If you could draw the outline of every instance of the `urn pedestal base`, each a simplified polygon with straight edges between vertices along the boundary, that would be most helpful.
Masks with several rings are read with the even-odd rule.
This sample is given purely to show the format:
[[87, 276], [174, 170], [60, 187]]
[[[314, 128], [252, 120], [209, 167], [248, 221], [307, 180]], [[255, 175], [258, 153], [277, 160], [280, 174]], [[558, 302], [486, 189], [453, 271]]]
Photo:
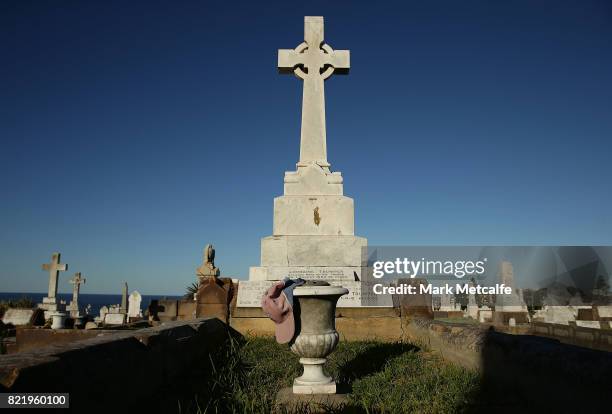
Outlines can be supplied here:
[[304, 374], [294, 380], [293, 389], [293, 394], [336, 394], [336, 383], [331, 378], [323, 373], [323, 366], [326, 361], [326, 358], [300, 358], [299, 362], [304, 366]]

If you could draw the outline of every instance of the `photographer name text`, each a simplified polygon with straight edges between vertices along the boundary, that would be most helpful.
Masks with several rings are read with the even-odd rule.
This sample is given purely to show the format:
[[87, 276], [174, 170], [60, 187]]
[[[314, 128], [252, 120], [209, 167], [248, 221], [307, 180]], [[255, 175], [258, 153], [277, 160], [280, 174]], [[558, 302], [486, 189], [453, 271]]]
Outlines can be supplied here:
[[466, 283], [453, 285], [447, 284], [439, 286], [434, 286], [431, 284], [422, 284], [417, 286], [408, 284], [402, 284], [395, 286], [386, 286], [382, 284], [374, 284], [372, 287], [373, 292], [378, 295], [395, 294], [399, 295], [414, 294], [433, 294], [438, 295], [451, 294], [472, 294], [485, 295], [489, 294], [502, 295], [508, 295], [512, 294], [512, 288], [503, 284], [498, 284], [491, 286], [472, 286]]

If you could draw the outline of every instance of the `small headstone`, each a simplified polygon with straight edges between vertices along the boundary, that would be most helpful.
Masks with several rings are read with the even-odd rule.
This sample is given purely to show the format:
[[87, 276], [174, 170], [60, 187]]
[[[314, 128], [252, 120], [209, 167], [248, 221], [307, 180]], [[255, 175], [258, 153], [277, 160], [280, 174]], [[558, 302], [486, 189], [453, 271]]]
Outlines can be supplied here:
[[493, 318], [493, 313], [492, 309], [487, 306], [482, 306], [484, 307], [479, 308], [479, 321], [480, 323], [491, 322]]
[[109, 325], [121, 325], [125, 324], [126, 320], [126, 315], [122, 313], [107, 313], [104, 319], [104, 324]]
[[216, 278], [209, 278], [201, 284], [196, 295], [196, 317], [202, 317], [209, 316], [216, 317], [225, 322], [228, 320], [229, 310], [228, 306], [230, 299], [230, 295], [232, 288], [232, 284], [231, 279], [220, 279]]
[[88, 330], [92, 329], [96, 329], [97, 328], [97, 324], [94, 322], [90, 321], [86, 323], [84, 329]]
[[130, 295], [128, 299], [128, 318], [138, 318], [142, 317], [141, 305], [142, 297], [138, 291], [133, 291]]
[[509, 326], [511, 327], [515, 327], [516, 325], [516, 319], [512, 317], [510, 318], [509, 319]]
[[109, 310], [107, 306], [102, 306], [100, 309], [100, 320], [103, 321], [104, 321], [106, 314], [109, 313]]
[[451, 295], [447, 293], [443, 293], [441, 296], [441, 305], [439, 310], [442, 312], [450, 312], [455, 310], [451, 303]]
[[115, 305], [110, 305], [108, 308], [108, 313], [125, 313], [123, 312], [122, 312], [121, 305], [117, 304], [113, 304]]

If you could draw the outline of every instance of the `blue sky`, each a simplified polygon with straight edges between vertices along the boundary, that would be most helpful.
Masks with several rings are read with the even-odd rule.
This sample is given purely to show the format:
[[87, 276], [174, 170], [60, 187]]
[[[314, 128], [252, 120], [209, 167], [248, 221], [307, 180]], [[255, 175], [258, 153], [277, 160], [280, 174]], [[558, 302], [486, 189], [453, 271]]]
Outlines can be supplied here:
[[204, 245], [212, 241], [217, 249], [217, 262], [226, 276], [247, 277], [248, 267], [259, 263], [260, 238], [272, 233], [272, 198], [283, 193], [283, 171], [294, 169], [299, 153], [301, 83], [294, 77], [276, 73], [277, 48], [295, 48], [303, 38], [303, 15], [325, 15], [325, 38], [333, 48], [351, 50], [351, 75], [333, 77], [326, 83], [328, 156], [334, 170], [344, 173], [345, 194], [355, 198], [356, 232], [374, 245], [555, 244], [612, 245], [612, 165], [612, 6], [606, 1], [528, 1], [334, 2], [56, 2], [4, 1], [0, 6], [0, 140], [0, 291], [45, 291], [49, 279], [39, 266], [57, 249], [71, 271], [61, 276], [60, 291], [70, 291], [69, 277], [78, 270], [88, 279], [83, 293], [119, 293], [123, 279], [144, 294], [180, 294], [194, 279]]

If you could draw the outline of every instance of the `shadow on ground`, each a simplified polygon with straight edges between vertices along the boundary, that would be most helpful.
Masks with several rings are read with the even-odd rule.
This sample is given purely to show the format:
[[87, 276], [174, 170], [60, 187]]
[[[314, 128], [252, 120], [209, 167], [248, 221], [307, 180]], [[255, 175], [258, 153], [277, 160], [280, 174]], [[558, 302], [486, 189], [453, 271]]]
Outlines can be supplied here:
[[529, 335], [511, 335], [490, 330], [486, 335], [481, 356], [481, 373], [479, 386], [469, 395], [469, 402], [460, 411], [472, 413], [532, 413], [555, 412], [561, 413], [572, 412], [610, 412], [609, 394], [612, 390], [612, 353], [579, 347], [562, 343], [557, 340]]
[[374, 343], [369, 346], [366, 346], [352, 358], [341, 363], [337, 368], [337, 372], [334, 376], [342, 392], [351, 392], [352, 388], [352, 383], [356, 380], [370, 375], [380, 371], [385, 365], [389, 361], [398, 356], [407, 352], [417, 352], [421, 349], [413, 344], [397, 342], [398, 343]]
[[[481, 372], [477, 373], [445, 362], [435, 353], [408, 343], [342, 342], [326, 364], [326, 371], [339, 381], [339, 391], [350, 394], [345, 407], [320, 407], [316, 411], [306, 406], [294, 412], [393, 413], [491, 413], [594, 412], [608, 412], [606, 401], [612, 388], [612, 354], [563, 344], [551, 339], [524, 335], [512, 335], [491, 331], [486, 334], [482, 353]], [[272, 338], [243, 338], [234, 331], [228, 331], [232, 339], [226, 349], [221, 349], [186, 375], [181, 383], [159, 393], [159, 400], [143, 404], [152, 412], [201, 413], [256, 413], [285, 412], [274, 404], [279, 389], [291, 386], [293, 379], [302, 373], [297, 358], [286, 346], [278, 345]]]

